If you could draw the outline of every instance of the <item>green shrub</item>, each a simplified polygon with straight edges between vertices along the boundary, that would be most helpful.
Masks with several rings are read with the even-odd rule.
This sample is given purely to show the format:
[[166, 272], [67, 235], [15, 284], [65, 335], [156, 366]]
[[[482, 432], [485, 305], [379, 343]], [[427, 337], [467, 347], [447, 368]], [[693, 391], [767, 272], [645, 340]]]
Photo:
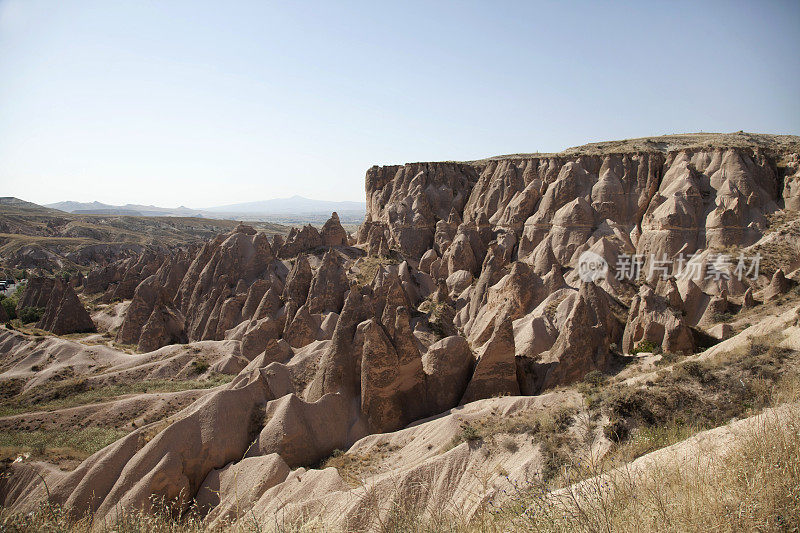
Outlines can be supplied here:
[[637, 344], [632, 351], [632, 354], [636, 354], [646, 352], [651, 353], [655, 353], [660, 348], [651, 341], [644, 339]]
[[584, 382], [592, 386], [599, 386], [603, 385], [606, 379], [604, 375], [600, 371], [596, 370], [592, 370], [584, 376]]
[[712, 321], [716, 323], [727, 323], [733, 320], [734, 316], [731, 312], [724, 312], [722, 313], [714, 313], [712, 316]]
[[11, 320], [17, 318], [16, 307], [16, 299], [8, 297], [3, 297], [0, 303], [3, 307], [7, 316]]
[[478, 440], [481, 438], [479, 433], [477, 429], [473, 426], [467, 424], [462, 428], [461, 435], [462, 440], [469, 442]]
[[192, 363], [192, 369], [194, 373], [199, 374], [203, 374], [208, 370], [210, 366], [208, 362], [202, 359], [195, 359]]
[[460, 433], [456, 434], [453, 438], [451, 443], [451, 447], [454, 447], [463, 442], [469, 443], [481, 440], [482, 436], [480, 431], [474, 426], [467, 423], [467, 424], [462, 425]]
[[38, 322], [41, 318], [44, 312], [44, 309], [37, 307], [25, 307], [19, 312], [19, 317], [23, 324]]

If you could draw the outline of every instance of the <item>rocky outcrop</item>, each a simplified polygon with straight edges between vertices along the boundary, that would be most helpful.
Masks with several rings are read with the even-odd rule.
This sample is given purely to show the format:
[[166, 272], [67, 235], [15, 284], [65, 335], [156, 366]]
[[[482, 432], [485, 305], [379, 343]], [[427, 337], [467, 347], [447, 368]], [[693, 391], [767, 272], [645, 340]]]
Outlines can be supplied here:
[[256, 373], [245, 382], [214, 393], [201, 399], [181, 413], [180, 417], [162, 430], [152, 425], [139, 429], [92, 456], [50, 489], [51, 499], [66, 506], [79, 514], [89, 511], [95, 513], [95, 520], [107, 519], [112, 522], [121, 509], [150, 511], [154, 497], [174, 502], [180, 507], [185, 508], [210, 472], [242, 457], [252, 441], [252, 435], [258, 431], [258, 418], [253, 415], [271, 399], [269, 386], [260, 374]]
[[367, 202], [367, 217], [358, 234], [358, 243], [370, 242], [372, 236], [380, 232], [388, 233], [389, 246], [396, 249], [406, 257], [417, 259], [432, 247], [438, 220], [447, 220], [451, 210], [462, 212], [479, 174], [472, 165], [461, 163], [413, 163], [399, 166], [373, 167], [367, 171], [366, 180]]
[[320, 232], [322, 242], [322, 246], [330, 247], [337, 246], [348, 246], [348, 236], [341, 224], [337, 213], [333, 212], [330, 218], [324, 224]]
[[291, 467], [311, 464], [328, 455], [335, 449], [342, 449], [348, 446], [351, 415], [347, 399], [337, 394], [326, 395], [315, 402], [306, 402], [294, 394], [289, 394], [268, 403], [265, 414], [266, 423], [253, 444], [247, 452], [247, 456], [252, 457], [276, 453]]
[[53, 278], [39, 276], [28, 279], [23, 292], [16, 305], [16, 311], [18, 312], [27, 307], [44, 308], [50, 299], [56, 280]]
[[284, 300], [295, 302], [299, 307], [306, 302], [313, 275], [310, 265], [306, 256], [302, 253], [297, 256], [286, 280], [283, 296]]
[[359, 397], [361, 346], [364, 340], [355, 338], [359, 323], [374, 315], [374, 307], [370, 297], [352, 285], [344, 302], [342, 311], [335, 328], [331, 341], [326, 348], [319, 361], [314, 379], [310, 385], [306, 397], [307, 401], [315, 401], [327, 394], [339, 393], [348, 398], [354, 399]]
[[101, 300], [105, 302], [130, 299], [133, 297], [136, 287], [145, 279], [156, 272], [169, 257], [162, 250], [148, 249], [139, 255], [118, 260], [103, 267], [89, 271], [83, 284], [84, 292], [89, 294], [104, 293]]
[[349, 289], [349, 285], [346, 273], [337, 254], [329, 250], [323, 257], [322, 262], [313, 277], [308, 292], [307, 304], [309, 313], [340, 312], [343, 304], [345, 291]]
[[317, 332], [319, 325], [312, 316], [307, 305], [302, 305], [293, 315], [291, 322], [287, 322], [283, 337], [292, 347], [299, 348], [308, 344], [318, 339]]
[[359, 325], [357, 336], [362, 347], [361, 360], [361, 410], [371, 428], [375, 431], [389, 431], [403, 426], [427, 414], [425, 377], [421, 355], [410, 324], [410, 315], [407, 307], [387, 299], [380, 321], [373, 319]]
[[241, 347], [242, 355], [248, 360], [253, 360], [259, 354], [264, 353], [270, 340], [277, 339], [281, 333], [281, 325], [279, 320], [270, 316], [265, 316], [261, 318], [255, 318], [251, 321], [243, 335], [241, 343]]
[[427, 409], [431, 414], [440, 413], [457, 405], [463, 394], [472, 375], [474, 363], [474, 357], [467, 340], [461, 336], [451, 336], [440, 340], [430, 346], [427, 351], [422, 357], [423, 370], [425, 374]]
[[189, 265], [189, 251], [187, 250], [173, 256], [162, 264], [158, 271], [141, 282], [134, 292], [132, 300], [115, 340], [120, 344], [136, 345], [141, 351], [150, 351], [169, 344], [189, 342], [185, 329], [185, 317], [174, 302], [175, 295]]
[[[279, 454], [274, 453], [263, 456], [246, 458], [238, 462], [211, 471], [206, 477], [197, 493], [196, 502], [202, 512], [214, 511], [206, 519], [232, 520], [238, 518], [243, 509], [249, 509], [265, 491], [285, 480], [291, 471], [289, 467]], [[223, 502], [220, 495], [237, 492], [240, 496], [233, 502], [227, 500]]]
[[753, 294], [752, 288], [748, 288], [743, 296], [742, 301], [742, 309], [748, 309], [754, 307], [756, 304]]
[[499, 395], [518, 395], [520, 391], [516, 373], [514, 336], [510, 319], [504, 319], [498, 321], [490, 338], [479, 351], [474, 372], [460, 403], [467, 403], [481, 399]]
[[779, 268], [775, 272], [772, 277], [768, 286], [764, 290], [761, 297], [765, 302], [769, 301], [788, 292], [793, 286], [795, 284], [786, 278], [783, 271]]
[[298, 230], [296, 227], [292, 228], [285, 241], [279, 249], [277, 253], [278, 257], [286, 259], [296, 256], [303, 252], [307, 252], [323, 245], [323, 241], [322, 237], [317, 229], [309, 224]]
[[266, 236], [248, 226], [240, 225], [235, 231], [208, 242], [194, 258], [181, 282], [174, 300], [177, 307], [185, 317], [187, 335], [191, 340], [222, 339], [227, 331], [240, 323], [249, 288], [257, 280], [278, 276], [274, 262], [275, 257]]
[[221, 235], [197, 249], [188, 249], [173, 254], [163, 262], [156, 273], [141, 282], [135, 290], [129, 310], [117, 335], [117, 342], [137, 345], [141, 348], [154, 349], [166, 344], [196, 340], [222, 340], [231, 329], [246, 321], [252, 320], [258, 312], [274, 316], [280, 303], [275, 291], [283, 292], [283, 280], [286, 276], [285, 267], [276, 259], [266, 236], [248, 226], [240, 225], [230, 233]]
[[[578, 290], [564, 289], [541, 302], [545, 312], [539, 315], [536, 310], [532, 315], [540, 317], [530, 325], [534, 332], [541, 331], [544, 340], [555, 338], [552, 346], [546, 349], [529, 337], [527, 349], [534, 356], [525, 356], [518, 361], [518, 372], [522, 390], [527, 394], [538, 394], [544, 389], [570, 384], [582, 380], [587, 373], [594, 370], [602, 372], [607, 371], [611, 362], [611, 344], [619, 344], [624, 330], [611, 309], [615, 304], [607, 293], [593, 282], [583, 282]], [[558, 303], [552, 316], [547, 314], [551, 303]]]
[[[459, 269], [473, 269], [467, 250], [475, 247], [475, 240], [465, 241], [465, 231], [510, 231], [519, 238], [518, 257], [528, 256], [542, 241], [548, 241], [562, 265], [573, 259], [574, 251], [605, 221], [631, 235], [637, 253], [673, 256], [682, 250], [686, 255], [703, 248], [753, 244], [767, 227], [765, 215], [777, 209], [781, 195], [776, 174], [765, 154], [734, 148], [717, 148], [705, 150], [680, 150], [666, 154], [656, 149], [648, 152], [595, 155], [524, 157], [467, 164], [433, 163], [371, 168], [366, 179], [368, 201], [366, 223], [359, 229], [358, 242], [365, 243], [378, 234], [387, 235], [390, 245], [415, 260], [431, 249]], [[481, 263], [483, 254], [473, 249], [474, 262]]]
[[632, 302], [623, 336], [622, 347], [624, 353], [631, 353], [643, 340], [655, 346], [659, 346], [664, 352], [686, 354], [694, 353], [695, 347], [692, 331], [684, 322], [679, 300], [675, 301], [674, 292], [669, 291], [673, 296], [673, 301], [678, 307], [671, 305], [667, 299], [658, 295], [649, 287], [644, 285], [634, 298]]
[[96, 328], [84, 306], [80, 301], [71, 285], [60, 278], [55, 278], [48, 300], [45, 306], [43, 315], [37, 324], [38, 328], [60, 334], [95, 332]]

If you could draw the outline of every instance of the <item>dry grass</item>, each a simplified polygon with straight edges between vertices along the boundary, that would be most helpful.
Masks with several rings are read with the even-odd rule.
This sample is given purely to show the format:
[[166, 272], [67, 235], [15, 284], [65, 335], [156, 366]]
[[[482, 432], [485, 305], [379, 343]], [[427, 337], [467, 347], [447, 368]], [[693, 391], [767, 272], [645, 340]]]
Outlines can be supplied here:
[[721, 355], [713, 360], [690, 360], [675, 364], [672, 368], [659, 371], [655, 377], [646, 381], [643, 385], [614, 385], [582, 391], [592, 405], [596, 405], [611, 421], [605, 430], [608, 438], [616, 442], [623, 442], [631, 435], [647, 428], [669, 428], [678, 433], [716, 427], [734, 418], [750, 416], [774, 404], [775, 384], [798, 380], [799, 352], [775, 346], [776, 339], [754, 339], [742, 349]]
[[796, 268], [798, 254], [797, 239], [800, 235], [800, 214], [790, 211], [781, 210], [768, 215], [769, 225], [765, 231], [765, 235], [773, 235], [773, 238], [747, 248], [748, 255], [761, 254], [760, 273], [770, 278], [778, 268], [782, 268], [785, 272], [789, 272]]
[[[514, 531], [570, 532], [655, 531], [798, 531], [800, 524], [800, 417], [796, 410], [786, 417], [767, 416], [740, 435], [734, 445], [711, 461], [660, 462], [641, 469], [625, 469], [593, 477], [560, 491], [550, 492], [536, 483], [516, 483], [511, 498], [502, 503], [489, 504], [490, 512], [479, 513], [470, 521], [441, 509], [442, 513], [426, 514], [401, 500], [396, 501], [377, 531], [443, 531], [468, 533]], [[45, 506], [28, 515], [0, 512], [0, 528], [5, 531], [89, 531], [89, 520], [72, 521], [57, 507]], [[208, 530], [199, 518], [191, 514], [176, 520], [166, 512], [153, 515], [130, 514], [123, 516], [113, 528], [99, 528], [100, 531], [197, 533]], [[312, 520], [302, 525], [276, 524], [247, 518], [224, 529], [230, 531], [338, 531]], [[586, 476], [601, 473], [594, 464], [580, 467]]]
[[[21, 388], [17, 379], [12, 382], [0, 381], [0, 416], [7, 416], [34, 411], [50, 411], [83, 405], [108, 401], [117, 397], [130, 394], [177, 392], [194, 389], [206, 389], [230, 382], [234, 376], [215, 374], [207, 379], [187, 380], [147, 380], [123, 384], [106, 385], [94, 388], [85, 378], [73, 378], [47, 386], [41, 386], [28, 393], [18, 394]], [[15, 389], [17, 394], [12, 394]]]
[[0, 457], [4, 459], [12, 459], [24, 454], [31, 454], [36, 458], [49, 458], [57, 460], [61, 458], [76, 459], [84, 459], [122, 437], [126, 435], [126, 432], [110, 428], [85, 428], [66, 431], [61, 429], [43, 430], [5, 430], [0, 433]]
[[553, 481], [560, 469], [571, 461], [575, 451], [579, 446], [575, 433], [570, 431], [574, 423], [577, 409], [569, 406], [560, 406], [547, 409], [522, 411], [506, 416], [493, 415], [462, 424], [461, 430], [452, 440], [447, 449], [451, 449], [463, 442], [478, 443], [486, 446], [485, 452], [490, 454], [495, 450], [502, 448], [514, 452], [518, 445], [512, 436], [525, 435], [539, 443], [543, 461], [540, 478], [545, 482]]
[[371, 284], [379, 268], [384, 266], [398, 263], [398, 261], [392, 258], [376, 256], [366, 256], [359, 259], [355, 265], [358, 269], [358, 272], [356, 276], [357, 284], [361, 287]]
[[321, 468], [326, 468], [331, 467], [336, 468], [339, 473], [348, 485], [352, 487], [357, 487], [362, 485], [365, 478], [370, 475], [377, 473], [384, 461], [394, 452], [399, 448], [386, 442], [375, 445], [375, 448], [365, 453], [358, 453], [344, 452], [336, 449], [330, 457], [320, 462]]
[[[578, 531], [582, 532], [647, 531], [797, 531], [800, 526], [800, 428], [800, 414], [795, 410], [787, 417], [767, 416], [741, 437], [728, 452], [702, 461], [654, 463], [643, 469], [623, 469], [607, 475], [600, 475], [556, 493], [547, 493], [534, 486], [517, 486], [517, 492], [511, 503], [497, 508], [495, 526], [534, 531]], [[584, 466], [585, 474], [598, 474], [597, 467]]]
[[[800, 526], [800, 415], [796, 408], [783, 416], [767, 415], [739, 435], [733, 445], [711, 460], [683, 462], [663, 461], [641, 468], [629, 468], [607, 473], [596, 465], [574, 465], [574, 472], [586, 480], [553, 493], [539, 483], [515, 483], [511, 497], [501, 502], [488, 501], [488, 512], [479, 512], [469, 521], [443, 507], [432, 515], [398, 500], [379, 524], [378, 531], [443, 531], [467, 533], [513, 531], [592, 532], [630, 531], [797, 531]], [[44, 505], [29, 515], [0, 511], [0, 531], [56, 531], [88, 533], [91, 520], [71, 520], [59, 507]], [[191, 513], [175, 519], [169, 512], [157, 512], [151, 516], [135, 513], [123, 515], [112, 528], [95, 524], [95, 531], [194, 533], [208, 531], [201, 519]], [[299, 524], [280, 524], [248, 517], [223, 529], [227, 531], [338, 531], [315, 520]]]

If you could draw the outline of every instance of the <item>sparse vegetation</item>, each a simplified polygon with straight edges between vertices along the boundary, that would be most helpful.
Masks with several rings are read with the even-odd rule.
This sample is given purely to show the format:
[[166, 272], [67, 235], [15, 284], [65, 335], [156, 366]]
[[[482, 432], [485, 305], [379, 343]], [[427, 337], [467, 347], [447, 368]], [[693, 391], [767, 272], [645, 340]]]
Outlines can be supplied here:
[[25, 453], [31, 453], [35, 456], [42, 457], [52, 454], [61, 454], [72, 455], [76, 458], [82, 459], [105, 447], [125, 435], [125, 432], [112, 428], [93, 428], [76, 428], [69, 431], [64, 431], [60, 429], [46, 430], [5, 430], [0, 433], [0, 454], [4, 457], [11, 457]]
[[646, 339], [644, 339], [635, 345], [631, 352], [632, 354], [645, 353], [657, 353], [657, 351], [660, 351], [660, 346], [658, 346], [651, 341]]
[[147, 380], [122, 384], [93, 386], [84, 378], [69, 379], [49, 386], [38, 387], [29, 393], [19, 394], [22, 387], [21, 380], [0, 381], [0, 416], [5, 416], [34, 411], [50, 411], [111, 400], [122, 395], [133, 394], [167, 392], [178, 392], [183, 390], [212, 388], [231, 381], [234, 376], [215, 374], [206, 379], [198, 380]]
[[0, 303], [9, 319], [10, 320], [17, 318], [16, 309], [17, 302], [16, 298], [11, 297], [7, 297], [3, 295], [0, 295]]
[[[613, 531], [763, 531], [768, 532], [797, 531], [800, 526], [800, 418], [794, 412], [783, 418], [767, 417], [740, 435], [731, 448], [726, 450], [712, 448], [702, 453], [713, 456], [723, 450], [714, 461], [663, 461], [639, 470], [619, 470], [615, 475], [594, 463], [572, 464], [571, 481], [585, 480], [555, 492], [548, 491], [538, 480], [511, 480], [512, 488], [504, 500], [488, 499], [485, 511], [476, 513], [471, 521], [443, 501], [435, 510], [423, 509], [401, 498], [394, 498], [395, 504], [382, 523], [382, 531], [409, 531], [465, 533], [498, 533], [502, 531], [584, 532]], [[310, 519], [300, 522], [257, 520], [250, 514], [235, 523], [211, 530], [191, 509], [179, 518], [161, 503], [153, 514], [124, 513], [113, 527], [96, 524], [94, 531], [196, 533], [208, 531], [311, 532], [338, 531]], [[0, 510], [0, 528], [9, 531], [66, 531], [88, 533], [92, 526], [90, 517], [75, 519], [58, 506], [44, 504], [29, 514]], [[417, 490], [430, 490], [421, 482]]]
[[366, 256], [359, 259], [356, 264], [358, 271], [356, 278], [358, 285], [362, 287], [371, 284], [379, 268], [384, 266], [398, 263], [398, 261], [389, 257], [373, 256]]
[[460, 432], [451, 440], [450, 449], [464, 442], [471, 443], [481, 441], [486, 443], [491, 447], [499, 445], [509, 450], [509, 442], [513, 443], [512, 448], [518, 444], [507, 436], [526, 435], [540, 443], [544, 464], [541, 474], [544, 480], [552, 479], [560, 467], [569, 461], [569, 446], [574, 438], [568, 432], [577, 411], [574, 407], [563, 406], [549, 409], [523, 411], [507, 417], [490, 416], [463, 424]]
[[727, 323], [731, 322], [734, 318], [734, 314], [729, 312], [723, 312], [719, 313], [714, 313], [712, 317], [712, 321], [716, 323]]
[[488, 531], [504, 528], [544, 531], [796, 531], [800, 526], [800, 456], [796, 452], [800, 444], [800, 420], [795, 412], [787, 421], [770, 417], [749, 431], [731, 449], [708, 467], [700, 461], [658, 463], [639, 471], [624, 470], [605, 475], [598, 465], [575, 465], [576, 479], [589, 479], [555, 494], [544, 492], [535, 484], [515, 482], [516, 492], [509, 502], [495, 509]]
[[600, 371], [596, 370], [592, 370], [584, 376], [584, 382], [590, 385], [595, 387], [603, 385], [606, 381], [606, 377]]
[[197, 358], [192, 361], [191, 365], [193, 373], [200, 375], [205, 373], [210, 367], [209, 363], [205, 359]]
[[462, 424], [461, 432], [454, 437], [453, 441], [454, 445], [460, 444], [462, 442], [466, 442], [470, 443], [481, 439], [482, 437], [477, 428], [468, 423], [463, 425]]
[[[611, 422], [603, 428], [607, 438], [618, 443], [618, 448], [610, 456], [615, 461], [628, 461], [640, 455], [681, 440], [701, 430], [718, 426], [738, 417], [748, 416], [786, 400], [787, 391], [796, 391], [800, 376], [792, 361], [797, 362], [797, 352], [776, 346], [773, 339], [759, 338], [752, 340], [745, 349], [722, 355], [713, 360], [693, 360], [675, 364], [671, 371], [660, 371], [655, 379], [649, 380], [644, 386], [620, 385], [592, 391], [594, 405], [605, 411]], [[800, 398], [795, 392], [790, 402]], [[780, 392], [784, 397], [780, 399], [775, 395]]]
[[386, 442], [378, 444], [373, 448], [365, 452], [347, 452], [338, 449], [333, 451], [331, 455], [315, 466], [321, 468], [326, 468], [331, 467], [336, 468], [339, 473], [348, 485], [352, 487], [360, 486], [363, 482], [363, 478], [367, 475], [376, 471], [388, 457], [388, 456], [398, 448]]
[[22, 308], [18, 314], [18, 317], [23, 324], [34, 323], [39, 321], [44, 312], [44, 308], [34, 307], [31, 306]]

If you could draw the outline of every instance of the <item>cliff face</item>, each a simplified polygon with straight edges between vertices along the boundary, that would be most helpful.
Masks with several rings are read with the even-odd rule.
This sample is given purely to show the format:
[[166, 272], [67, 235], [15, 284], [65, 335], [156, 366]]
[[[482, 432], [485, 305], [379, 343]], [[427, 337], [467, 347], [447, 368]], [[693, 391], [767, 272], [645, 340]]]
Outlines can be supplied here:
[[408, 258], [419, 259], [429, 249], [442, 256], [459, 234], [470, 234], [473, 247], [481, 251], [499, 234], [507, 234], [517, 240], [516, 257], [527, 258], [541, 242], [548, 241], [562, 265], [570, 265], [581, 245], [611, 228], [629, 240], [637, 253], [673, 254], [682, 249], [687, 254], [706, 248], [750, 245], [760, 239], [767, 224], [765, 216], [785, 205], [792, 207], [797, 201], [796, 176], [776, 169], [777, 154], [757, 148], [715, 148], [609, 154], [511, 158], [464, 163], [423, 163], [371, 168], [366, 175], [367, 216], [358, 234], [358, 243], [374, 248], [382, 240]]
[[[461, 213], [478, 178], [477, 169], [471, 165], [460, 163], [414, 163], [401, 166], [373, 167], [366, 174], [367, 215], [365, 222], [359, 229], [359, 242], [377, 250], [381, 240], [385, 239], [409, 257], [420, 257], [432, 244], [438, 221], [447, 219], [451, 212]], [[390, 234], [386, 234], [386, 228], [391, 228]]]

